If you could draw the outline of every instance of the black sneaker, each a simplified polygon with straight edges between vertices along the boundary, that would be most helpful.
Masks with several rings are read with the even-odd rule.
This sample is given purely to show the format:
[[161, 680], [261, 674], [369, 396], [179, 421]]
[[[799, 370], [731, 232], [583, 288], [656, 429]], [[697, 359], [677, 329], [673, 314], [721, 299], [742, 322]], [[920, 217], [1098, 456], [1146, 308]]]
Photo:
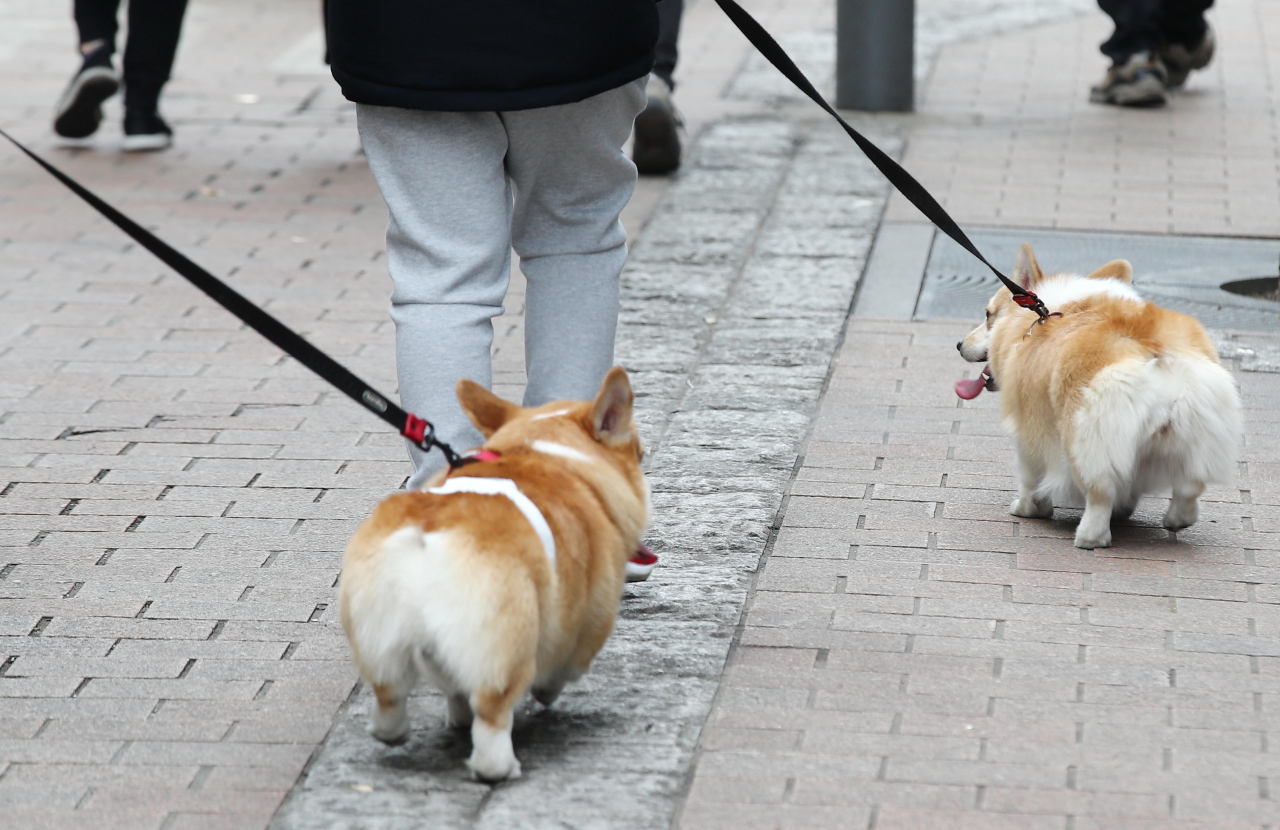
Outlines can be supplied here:
[[671, 90], [667, 83], [657, 76], [650, 76], [646, 89], [647, 101], [645, 109], [635, 119], [632, 157], [639, 173], [643, 175], [665, 175], [674, 171], [680, 166], [681, 156], [680, 130], [682, 123], [672, 101]]
[[1090, 89], [1090, 102], [1132, 107], [1162, 107], [1167, 101], [1167, 71], [1160, 59], [1147, 52], [1133, 54], [1125, 63], [1113, 65], [1108, 71], [1102, 83]]
[[88, 137], [96, 131], [102, 119], [101, 104], [118, 91], [120, 83], [111, 62], [109, 53], [104, 46], [86, 55], [81, 68], [73, 78], [58, 103], [53, 129], [59, 136], [76, 139]]
[[124, 138], [123, 149], [130, 152], [163, 150], [172, 144], [172, 130], [154, 109], [142, 110], [133, 109], [125, 111], [124, 124]]

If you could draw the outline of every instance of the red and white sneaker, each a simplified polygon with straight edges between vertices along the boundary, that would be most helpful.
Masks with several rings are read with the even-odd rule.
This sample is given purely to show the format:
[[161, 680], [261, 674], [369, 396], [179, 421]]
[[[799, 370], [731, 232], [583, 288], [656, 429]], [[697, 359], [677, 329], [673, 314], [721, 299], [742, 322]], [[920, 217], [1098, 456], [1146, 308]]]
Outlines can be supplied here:
[[625, 582], [639, 582], [647, 580], [658, 563], [658, 557], [642, 543], [631, 559], [626, 563], [625, 576]]

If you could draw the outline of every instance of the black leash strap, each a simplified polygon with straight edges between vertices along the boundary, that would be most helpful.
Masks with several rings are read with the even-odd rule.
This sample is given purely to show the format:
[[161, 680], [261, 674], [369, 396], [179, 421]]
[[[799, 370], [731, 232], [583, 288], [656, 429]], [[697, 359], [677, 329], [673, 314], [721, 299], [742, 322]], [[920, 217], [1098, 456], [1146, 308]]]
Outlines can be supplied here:
[[350, 371], [271, 315], [33, 152], [1, 129], [0, 134], [124, 232], [239, 319], [303, 365], [375, 414], [425, 452], [438, 447], [453, 468], [463, 463], [457, 453], [445, 443], [437, 440], [430, 422], [403, 409], [378, 392]]
[[1013, 294], [1017, 305], [1034, 310], [1042, 320], [1050, 316], [1042, 301], [1032, 292], [1010, 279], [988, 261], [955, 221], [926, 189], [908, 172], [877, 146], [852, 127], [823, 97], [772, 36], [734, 0], [715, 0], [722, 10], [755, 48], [788, 79], [834, 119], [895, 188], [943, 232], [987, 266], [992, 272]]

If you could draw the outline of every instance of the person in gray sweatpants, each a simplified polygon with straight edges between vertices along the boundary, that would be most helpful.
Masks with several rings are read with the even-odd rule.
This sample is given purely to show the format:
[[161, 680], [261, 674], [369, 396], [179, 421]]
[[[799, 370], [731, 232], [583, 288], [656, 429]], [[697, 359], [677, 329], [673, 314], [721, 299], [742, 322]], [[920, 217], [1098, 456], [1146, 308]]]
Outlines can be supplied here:
[[[459, 449], [481, 444], [481, 438], [457, 407], [453, 388], [463, 376], [490, 386], [492, 318], [502, 313], [513, 247], [526, 277], [525, 344], [527, 379], [524, 406], [535, 406], [556, 399], [590, 399], [613, 362], [619, 276], [626, 257], [626, 237], [619, 218], [635, 187], [636, 169], [623, 150], [634, 117], [646, 105], [643, 78], [574, 103], [508, 112], [439, 112], [366, 105], [356, 108], [361, 139], [390, 213], [387, 241], [400, 394], [404, 408], [433, 420], [440, 438]], [[413, 450], [415, 470], [408, 486], [419, 487], [442, 463], [442, 457]]]
[[[390, 211], [387, 241], [400, 394], [404, 408], [433, 422], [438, 438], [461, 451], [482, 443], [454, 400], [454, 386], [463, 376], [489, 386], [492, 319], [501, 313], [514, 247], [527, 280], [525, 307], [526, 407], [554, 400], [593, 398], [612, 362], [620, 276], [627, 242], [619, 218], [634, 189], [638, 172], [623, 148], [635, 118], [645, 105], [645, 80], [653, 66], [659, 23], [655, 0], [556, 0], [554, 11], [527, 0], [486, 0], [482, 3], [406, 3], [401, 0], [324, 0], [329, 65], [346, 98], [356, 103], [359, 130], [368, 161]], [[417, 489], [445, 464], [440, 454], [410, 450], [414, 469], [407, 486]], [[626, 566], [627, 581], [646, 580], [658, 560], [643, 544]]]

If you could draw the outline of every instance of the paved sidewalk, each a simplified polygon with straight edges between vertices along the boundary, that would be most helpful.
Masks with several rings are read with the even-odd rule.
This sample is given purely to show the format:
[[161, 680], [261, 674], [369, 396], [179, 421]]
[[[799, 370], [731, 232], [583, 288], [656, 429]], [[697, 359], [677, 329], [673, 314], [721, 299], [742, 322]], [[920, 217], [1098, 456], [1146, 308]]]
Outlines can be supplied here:
[[[1246, 401], [1249, 438], [1235, 485], [1206, 493], [1199, 524], [1175, 536], [1159, 527], [1165, 499], [1145, 499], [1128, 526], [1116, 527], [1115, 548], [1090, 552], [1072, 548], [1073, 511], [1059, 510], [1055, 521], [1018, 520], [1006, 514], [1015, 484], [1010, 443], [998, 425], [998, 400], [990, 395], [961, 404], [950, 387], [961, 371], [953, 345], [966, 323], [853, 320], [848, 328], [802, 463], [789, 490], [781, 525], [759, 574], [714, 710], [703, 732], [694, 782], [680, 821], [685, 828], [825, 827], [908, 828], [1263, 828], [1277, 822], [1275, 746], [1280, 723], [1280, 589], [1280, 374], [1235, 371]], [[1255, 340], [1280, 347], [1275, 335]]]
[[[1280, 718], [1280, 373], [1280, 319], [1269, 333], [1217, 333], [1245, 399], [1248, 437], [1235, 483], [1207, 493], [1200, 523], [1175, 537], [1158, 526], [1165, 500], [1148, 498], [1108, 551], [1072, 548], [1072, 510], [1051, 521], [1017, 520], [1006, 513], [1015, 486], [1011, 451], [992, 395], [961, 404], [950, 387], [969, 367], [955, 358], [954, 343], [975, 321], [850, 320], [815, 423], [752, 593], [715, 705], [701, 737], [694, 778], [678, 824], [688, 828], [857, 827], [891, 829], [1271, 828], [1280, 824], [1275, 748]], [[1096, 14], [944, 47], [908, 128], [906, 164], [971, 226], [1275, 236], [1277, 166], [1272, 74], [1263, 57], [1280, 20], [1275, 3], [1243, 2], [1221, 6], [1214, 18], [1223, 45], [1218, 60], [1164, 111], [1139, 113], [1087, 105], [1084, 92], [1103, 68], [1095, 46], [1107, 27]], [[881, 228], [916, 224], [919, 215], [895, 194]], [[1045, 263], [1080, 271], [1102, 263]]]
[[[988, 397], [960, 406], [950, 383], [967, 370], [952, 347], [969, 322], [847, 318], [877, 228], [915, 224], [840, 133], [754, 57], [707, 0], [687, 11], [678, 96], [696, 142], [678, 179], [644, 182], [626, 216], [636, 247], [626, 274], [618, 357], [634, 372], [655, 495], [654, 543], [665, 563], [650, 582], [628, 588], [617, 633], [590, 674], [547, 713], [522, 713], [517, 743], [526, 777], [491, 790], [465, 778], [466, 745], [438, 726], [442, 703], [424, 688], [410, 745], [389, 751], [365, 736], [365, 708], [332, 607], [340, 552], [356, 521], [406, 473], [401, 440], [260, 340], [97, 219], [26, 160], [0, 148], [0, 677], [0, 824], [44, 828], [621, 827], [1184, 828], [1280, 827], [1274, 752], [1280, 648], [1280, 360], [1276, 335], [1218, 334], [1249, 403], [1250, 439], [1235, 487], [1214, 492], [1199, 526], [1170, 540], [1147, 502], [1111, 551], [1076, 552], [1069, 523], [1012, 520], [1009, 446]], [[71, 68], [67, 8], [1, 0], [0, 75], [0, 122], [304, 333], [381, 389], [394, 390], [381, 203], [357, 149], [352, 115], [323, 68], [315, 2], [194, 4], [165, 108], [179, 132], [174, 150], [146, 158], [118, 154], [118, 103], [93, 152], [54, 150], [43, 126]], [[1093, 0], [918, 0], [922, 83], [920, 113], [856, 119], [966, 220], [987, 225], [1272, 234], [1276, 112], [1267, 52], [1280, 9], [1272, 0], [1240, 0], [1217, 11], [1223, 56], [1167, 113], [1127, 113], [1084, 106], [1102, 25]], [[746, 4], [819, 79], [830, 76], [833, 43], [829, 0], [755, 0]], [[494, 344], [498, 392], [520, 392], [522, 283], [515, 278]]]

